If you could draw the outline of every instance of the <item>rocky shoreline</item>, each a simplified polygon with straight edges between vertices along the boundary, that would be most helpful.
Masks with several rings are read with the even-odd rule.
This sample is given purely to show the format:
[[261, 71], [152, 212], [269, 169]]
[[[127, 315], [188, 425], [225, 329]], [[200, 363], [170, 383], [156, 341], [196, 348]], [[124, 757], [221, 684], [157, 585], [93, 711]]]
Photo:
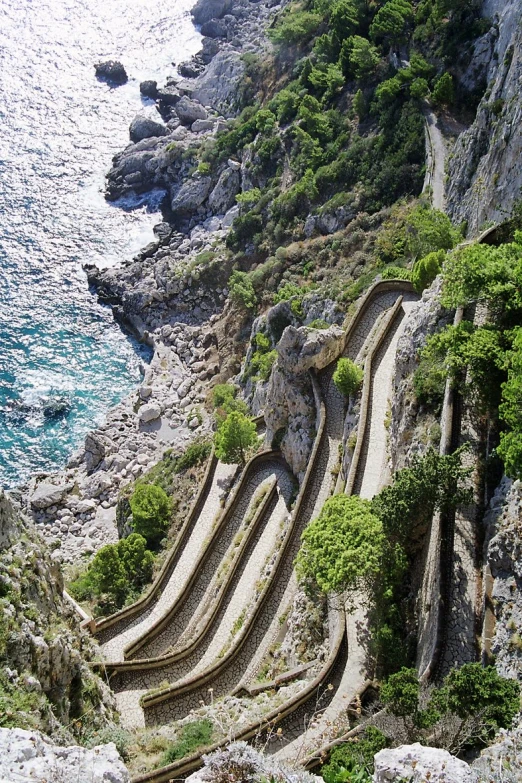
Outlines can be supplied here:
[[169, 199], [165, 211], [170, 220], [155, 226], [156, 240], [119, 267], [102, 271], [92, 266], [86, 268], [88, 279], [102, 301], [111, 304], [116, 320], [154, 350], [150, 365], [144, 366], [141, 386], [108, 412], [105, 422], [88, 436], [63, 470], [52, 474], [38, 473], [11, 494], [55, 548], [63, 562], [74, 562], [118, 538], [116, 511], [120, 491], [158, 462], [167, 448], [180, 451], [196, 436], [208, 435], [211, 426], [204, 407], [210, 379], [228, 377], [239, 368], [230, 341], [237, 329], [237, 316], [227, 299], [226, 283], [230, 273], [223, 242], [238, 211], [235, 196], [250, 187], [243, 163], [228, 160], [215, 180], [191, 168], [188, 151], [222, 129], [238, 109], [240, 84], [245, 74], [244, 54], [259, 55], [270, 45], [263, 32], [281, 5], [269, 0], [199, 0], [193, 10], [194, 21], [204, 34], [201, 53], [179, 67], [180, 73], [168, 78], [163, 88], [150, 81], [141, 85], [142, 93], [154, 97], [130, 124], [131, 144], [114, 158], [114, 166], [107, 176], [107, 199], [163, 188]]

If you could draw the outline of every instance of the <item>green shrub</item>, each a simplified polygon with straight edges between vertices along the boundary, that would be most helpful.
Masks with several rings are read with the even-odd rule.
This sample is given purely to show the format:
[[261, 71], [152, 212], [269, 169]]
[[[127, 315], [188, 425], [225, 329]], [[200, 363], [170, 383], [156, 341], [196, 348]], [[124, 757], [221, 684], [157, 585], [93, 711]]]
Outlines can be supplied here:
[[346, 397], [353, 395], [357, 392], [362, 382], [364, 375], [363, 370], [350, 359], [342, 357], [338, 360], [336, 369], [333, 375], [333, 380], [338, 390]]
[[134, 531], [145, 537], [148, 542], [157, 542], [163, 535], [169, 523], [172, 509], [171, 502], [165, 491], [159, 486], [152, 484], [137, 484], [129, 500], [132, 513]]
[[254, 309], [257, 304], [257, 298], [251, 281], [247, 273], [238, 271], [234, 271], [231, 276], [228, 284], [231, 300], [236, 304], [248, 310]]
[[391, 265], [384, 268], [380, 273], [383, 280], [391, 279], [404, 280], [412, 280], [412, 271], [407, 268]]
[[206, 718], [184, 724], [181, 728], [179, 736], [176, 742], [167, 749], [161, 758], [158, 767], [166, 766], [176, 761], [192, 754], [196, 751], [211, 744], [214, 729], [210, 719]]
[[319, 14], [306, 11], [296, 10], [292, 7], [279, 17], [275, 26], [268, 31], [271, 39], [277, 43], [295, 45], [301, 45], [307, 42], [323, 21], [323, 17]]
[[312, 579], [323, 592], [355, 589], [363, 582], [377, 573], [380, 567], [384, 539], [381, 521], [373, 514], [370, 502], [355, 496], [337, 495], [326, 501], [318, 518], [310, 523], [301, 536], [302, 544], [296, 560], [296, 566], [299, 579]]
[[419, 294], [429, 287], [436, 277], [441, 271], [445, 256], [444, 250], [440, 250], [432, 252], [415, 262], [412, 272], [411, 278], [415, 289]]
[[321, 319], [314, 319], [311, 323], [307, 325], [309, 327], [307, 328], [322, 330], [328, 329], [331, 326], [325, 320]]
[[151, 581], [153, 569], [154, 555], [148, 550], [145, 538], [137, 533], [132, 534], [116, 543], [104, 546], [96, 554], [84, 575], [70, 585], [71, 594], [79, 600], [97, 598], [100, 611], [113, 611], [123, 606], [127, 599]]
[[212, 447], [210, 441], [202, 439], [197, 439], [187, 447], [185, 451], [176, 461], [175, 473], [178, 474], [188, 469], [202, 464], [210, 455]]
[[442, 106], [448, 106], [454, 103], [455, 95], [453, 80], [452, 76], [446, 71], [435, 83], [432, 93], [432, 98], [435, 103]]
[[353, 779], [353, 783], [371, 783], [371, 776], [374, 770], [374, 755], [381, 750], [389, 746], [389, 740], [379, 729], [370, 725], [353, 742], [346, 742], [334, 748], [330, 756], [329, 762], [321, 767], [321, 776], [326, 783], [350, 783]]
[[257, 433], [256, 426], [252, 420], [239, 411], [232, 411], [225, 419], [218, 423], [218, 428], [214, 438], [215, 449], [216, 455], [222, 462], [232, 464], [245, 464], [247, 451], [257, 443]]

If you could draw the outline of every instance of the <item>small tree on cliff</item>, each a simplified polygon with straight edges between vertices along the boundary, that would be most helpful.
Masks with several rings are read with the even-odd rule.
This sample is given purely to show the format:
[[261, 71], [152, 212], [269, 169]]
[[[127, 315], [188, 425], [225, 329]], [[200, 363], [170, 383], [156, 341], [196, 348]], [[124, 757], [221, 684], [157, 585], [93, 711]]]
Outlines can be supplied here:
[[217, 457], [223, 462], [229, 464], [239, 463], [244, 464], [246, 460], [246, 454], [249, 448], [255, 445], [257, 441], [257, 433], [255, 424], [251, 419], [239, 411], [232, 411], [227, 417], [218, 424], [218, 429], [214, 436], [215, 452]]
[[333, 380], [338, 390], [346, 397], [355, 394], [360, 386], [363, 379], [363, 370], [351, 360], [347, 358], [339, 358], [336, 369], [333, 375]]
[[355, 589], [368, 578], [372, 577], [379, 571], [383, 550], [384, 540], [382, 524], [378, 517], [372, 513], [371, 503], [358, 497], [340, 494], [326, 501], [318, 518], [310, 523], [302, 535], [302, 545], [296, 560], [297, 574], [300, 579], [311, 578], [323, 592]]
[[154, 484], [138, 484], [135, 489], [130, 499], [130, 504], [132, 512], [134, 531], [145, 537], [148, 543], [155, 543], [161, 538], [167, 527], [171, 516], [171, 502], [165, 491], [160, 487]]

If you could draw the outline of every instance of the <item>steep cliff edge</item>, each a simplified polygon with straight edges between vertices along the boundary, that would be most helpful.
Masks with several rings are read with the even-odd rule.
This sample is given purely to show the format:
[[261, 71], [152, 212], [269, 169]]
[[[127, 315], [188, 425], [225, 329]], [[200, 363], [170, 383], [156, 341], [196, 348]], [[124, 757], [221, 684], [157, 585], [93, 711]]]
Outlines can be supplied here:
[[55, 741], [70, 743], [74, 738], [86, 741], [96, 730], [114, 727], [113, 698], [107, 686], [91, 672], [86, 662], [95, 656], [96, 648], [90, 637], [79, 629], [79, 621], [63, 597], [63, 583], [59, 565], [35, 529], [16, 509], [4, 493], [0, 490], [0, 727], [9, 728], [40, 729], [51, 735]]
[[493, 20], [493, 28], [476, 42], [474, 60], [485, 71], [488, 87], [480, 103], [474, 123], [458, 139], [448, 167], [447, 211], [455, 222], [468, 221], [468, 236], [475, 236], [490, 222], [500, 222], [510, 215], [521, 194], [522, 184], [522, 170], [519, 163], [522, 152], [522, 104], [519, 99], [522, 82], [522, 8], [518, 0], [486, 0], [483, 7], [483, 15]]

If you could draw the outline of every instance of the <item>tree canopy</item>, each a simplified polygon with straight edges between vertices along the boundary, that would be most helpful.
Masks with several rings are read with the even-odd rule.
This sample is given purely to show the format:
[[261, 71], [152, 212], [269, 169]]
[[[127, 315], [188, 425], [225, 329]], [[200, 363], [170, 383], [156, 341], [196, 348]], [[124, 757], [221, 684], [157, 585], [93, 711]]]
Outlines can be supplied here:
[[133, 519], [133, 529], [151, 543], [155, 543], [161, 538], [169, 524], [171, 513], [171, 503], [169, 497], [161, 487], [154, 484], [138, 483], [129, 500]]
[[248, 450], [257, 443], [257, 433], [255, 423], [248, 417], [239, 411], [232, 411], [218, 424], [218, 428], [214, 437], [216, 456], [225, 463], [233, 464], [237, 463], [244, 464], [246, 460], [246, 455]]
[[333, 375], [333, 381], [339, 391], [346, 397], [348, 397], [356, 393], [362, 382], [364, 375], [363, 370], [351, 360], [342, 356], [337, 363], [336, 369]]
[[327, 500], [318, 518], [310, 523], [302, 535], [302, 545], [296, 561], [297, 574], [301, 578], [312, 578], [323, 592], [355, 589], [367, 578], [372, 576], [379, 570], [384, 542], [382, 523], [372, 511], [370, 502], [357, 497], [340, 494]]

